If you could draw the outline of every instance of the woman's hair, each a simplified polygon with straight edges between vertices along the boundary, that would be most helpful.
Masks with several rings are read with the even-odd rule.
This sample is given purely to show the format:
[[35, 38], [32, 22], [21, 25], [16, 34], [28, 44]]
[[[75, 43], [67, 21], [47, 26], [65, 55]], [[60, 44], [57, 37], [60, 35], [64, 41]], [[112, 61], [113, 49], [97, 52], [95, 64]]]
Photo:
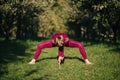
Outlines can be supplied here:
[[63, 38], [60, 36], [56, 37], [60, 40]]
[[56, 44], [57, 46], [62, 47], [64, 43], [63, 37], [62, 36], [58, 36], [56, 39]]

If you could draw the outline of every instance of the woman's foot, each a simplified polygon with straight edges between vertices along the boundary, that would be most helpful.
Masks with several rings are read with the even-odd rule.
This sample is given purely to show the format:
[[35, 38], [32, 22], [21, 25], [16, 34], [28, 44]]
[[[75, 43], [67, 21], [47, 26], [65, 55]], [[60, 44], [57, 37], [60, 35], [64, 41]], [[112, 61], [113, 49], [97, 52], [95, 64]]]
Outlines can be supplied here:
[[58, 63], [60, 66], [61, 63], [64, 59], [64, 57], [59, 56], [58, 59]]
[[27, 64], [35, 64], [35, 61], [37, 60], [33, 59]]
[[85, 63], [89, 65], [93, 63], [91, 62], [87, 59], [85, 59]]

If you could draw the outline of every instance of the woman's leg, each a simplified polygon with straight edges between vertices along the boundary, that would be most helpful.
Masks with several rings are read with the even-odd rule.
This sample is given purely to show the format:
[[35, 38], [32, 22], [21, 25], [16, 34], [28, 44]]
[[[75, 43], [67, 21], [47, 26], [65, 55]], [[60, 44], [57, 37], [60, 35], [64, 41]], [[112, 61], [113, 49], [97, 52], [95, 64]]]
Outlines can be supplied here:
[[39, 43], [36, 50], [32, 60], [28, 63], [30, 64], [34, 64], [36, 60], [37, 60], [40, 55], [43, 48], [51, 48], [53, 45], [51, 40], [49, 40]]
[[88, 60], [87, 55], [85, 51], [84, 46], [83, 47], [82, 43], [78, 42], [79, 41], [69, 40], [68, 47], [72, 47], [79, 48], [79, 50], [83, 58], [86, 63], [86, 64], [90, 64], [92, 63]]

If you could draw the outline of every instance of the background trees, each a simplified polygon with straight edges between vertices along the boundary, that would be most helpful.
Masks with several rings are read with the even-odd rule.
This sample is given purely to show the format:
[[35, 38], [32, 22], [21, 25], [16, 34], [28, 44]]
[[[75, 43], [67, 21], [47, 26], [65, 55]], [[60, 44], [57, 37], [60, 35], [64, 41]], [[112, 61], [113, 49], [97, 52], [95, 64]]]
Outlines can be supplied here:
[[[98, 1], [94, 0], [82, 0], [78, 1], [74, 0], [73, 2], [75, 6], [76, 5], [78, 12], [78, 16], [76, 16], [75, 20], [69, 23], [72, 23], [73, 25], [71, 28], [76, 31], [73, 31], [77, 33], [75, 34], [84, 38], [90, 39], [94, 39], [97, 40], [95, 39], [102, 41], [106, 40], [111, 42], [116, 43], [117, 40], [120, 34], [119, 31], [120, 33], [120, 15], [119, 17], [120, 9], [120, 1], [116, 0], [102, 0]], [[75, 26], [76, 24], [76, 28], [74, 27], [75, 29], [73, 29], [73, 26]], [[79, 33], [81, 34], [78, 34]]]
[[20, 39], [38, 37], [38, 36], [45, 37], [49, 36], [56, 32], [63, 31], [61, 32], [65, 32], [73, 36], [82, 38], [87, 39], [97, 40], [102, 41], [109, 41], [114, 43], [118, 40], [120, 36], [120, 15], [119, 17], [120, 9], [120, 1], [116, 0], [102, 0], [98, 1], [94, 0], [49, 0], [8, 0], [10, 1], [5, 0], [1, 0], [0, 3], [0, 36], [4, 36], [7, 40], [11, 36], [13, 36]]

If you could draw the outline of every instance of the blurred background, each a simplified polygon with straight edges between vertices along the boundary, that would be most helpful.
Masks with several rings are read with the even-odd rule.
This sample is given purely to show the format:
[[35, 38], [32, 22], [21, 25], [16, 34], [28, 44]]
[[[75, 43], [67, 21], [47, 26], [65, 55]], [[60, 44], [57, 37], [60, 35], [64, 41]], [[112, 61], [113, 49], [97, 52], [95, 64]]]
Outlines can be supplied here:
[[82, 39], [91, 40], [96, 40], [101, 42], [106, 41], [111, 43], [115, 43], [119, 42], [120, 36], [120, 14], [119, 16], [120, 10], [120, 1], [118, 0], [0, 0], [0, 37], [2, 37], [6, 39], [4, 40], [9, 40], [10, 37], [13, 37], [17, 39], [34, 39], [40, 37], [48, 37], [57, 32], [64, 32], [69, 34], [71, 36], [70, 37]]

